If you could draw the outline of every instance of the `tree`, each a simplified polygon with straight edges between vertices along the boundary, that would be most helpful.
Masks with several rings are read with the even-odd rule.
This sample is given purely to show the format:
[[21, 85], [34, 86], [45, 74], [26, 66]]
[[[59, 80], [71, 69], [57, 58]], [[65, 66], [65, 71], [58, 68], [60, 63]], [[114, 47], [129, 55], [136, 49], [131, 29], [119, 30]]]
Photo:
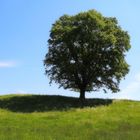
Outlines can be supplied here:
[[59, 85], [65, 89], [71, 89], [80, 92], [80, 99], [83, 100], [85, 99], [85, 92], [95, 91], [101, 89], [103, 89], [106, 93], [106, 89], [110, 90], [114, 93], [119, 91], [119, 84], [121, 79], [125, 77], [125, 76], [129, 71], [129, 66], [125, 60], [125, 56], [126, 52], [130, 49], [130, 38], [127, 32], [123, 30], [118, 24], [116, 18], [102, 16], [101, 14], [94, 10], [88, 10], [90, 11], [80, 13], [74, 16], [64, 15], [57, 20], [52, 26], [50, 33], [50, 37], [48, 41], [49, 46], [47, 55], [46, 53], [44, 62], [46, 74], [50, 77], [50, 83], [53, 81], [60, 84]]

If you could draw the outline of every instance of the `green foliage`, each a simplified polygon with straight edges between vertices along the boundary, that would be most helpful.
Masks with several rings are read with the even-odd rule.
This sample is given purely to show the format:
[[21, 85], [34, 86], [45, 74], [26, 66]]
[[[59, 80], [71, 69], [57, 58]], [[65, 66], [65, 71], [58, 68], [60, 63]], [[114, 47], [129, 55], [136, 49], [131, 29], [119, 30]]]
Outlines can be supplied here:
[[[42, 112], [38, 110], [40, 104], [44, 104], [45, 107], [46, 104], [43, 100], [44, 96], [38, 96], [40, 99], [40, 103], [35, 96], [26, 96], [28, 95], [22, 96], [15, 95], [13, 96], [4, 96], [0, 97], [0, 101], [5, 101], [5, 108], [1, 106], [0, 102], [0, 140], [125, 140], [139, 140], [140, 136], [140, 113], [139, 108], [140, 110], [140, 102], [123, 100], [125, 101], [114, 100], [111, 104], [106, 106], [102, 105], [102, 106], [87, 107], [82, 109], [80, 108], [70, 108], [67, 110], [60, 111], [61, 107], [58, 111], [53, 110], [49, 111], [45, 110]], [[10, 109], [6, 108], [13, 98], [18, 99], [25, 104], [24, 107], [19, 107], [17, 111]], [[57, 97], [60, 98], [66, 103], [69, 99], [69, 103], [73, 104], [73, 98]], [[52, 96], [49, 97], [51, 98], [47, 98], [46, 102], [50, 102], [55, 101], [56, 97]], [[23, 108], [30, 108], [31, 111], [33, 107], [33, 112], [23, 112]], [[24, 104], [19, 104], [18, 100], [14, 100], [16, 109], [16, 105], [21, 106]], [[59, 106], [59, 102], [55, 102], [54, 107]], [[34, 102], [38, 101], [36, 107]], [[29, 109], [24, 109], [25, 111]]]
[[106, 17], [103, 16], [99, 13], [94, 10], [89, 11], [80, 13], [74, 16], [65, 15], [61, 17], [54, 23], [50, 32], [50, 37], [48, 41], [49, 45], [49, 49], [44, 61], [45, 66], [46, 70], [46, 74], [50, 77], [50, 82], [54, 81], [66, 89], [71, 89], [76, 91], [80, 91], [81, 94], [83, 94], [87, 91], [92, 91], [97, 90], [101, 88], [109, 89], [113, 92], [119, 91], [119, 84], [121, 79], [125, 77], [129, 70], [129, 67], [125, 60], [125, 54], [130, 48], [130, 40], [129, 36], [127, 32], [122, 30], [117, 21], [116, 18]]

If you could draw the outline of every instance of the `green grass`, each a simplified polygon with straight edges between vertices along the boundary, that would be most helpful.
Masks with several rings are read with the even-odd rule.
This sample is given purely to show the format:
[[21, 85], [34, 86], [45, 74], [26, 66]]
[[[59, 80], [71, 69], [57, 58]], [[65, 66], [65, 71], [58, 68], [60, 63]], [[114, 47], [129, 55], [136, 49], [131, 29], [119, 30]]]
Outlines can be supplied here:
[[78, 99], [59, 96], [27, 95], [10, 95], [6, 96], [0, 96], [0, 140], [140, 140], [140, 102], [135, 101], [121, 100], [114, 100], [92, 99], [88, 99], [84, 104], [84, 108], [81, 108], [81, 103]]

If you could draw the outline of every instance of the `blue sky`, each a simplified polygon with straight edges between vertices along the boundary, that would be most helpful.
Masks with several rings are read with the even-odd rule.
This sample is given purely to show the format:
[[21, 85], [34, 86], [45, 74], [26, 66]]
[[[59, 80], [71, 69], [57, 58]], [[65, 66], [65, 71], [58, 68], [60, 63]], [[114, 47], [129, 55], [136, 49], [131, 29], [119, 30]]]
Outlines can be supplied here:
[[131, 42], [132, 48], [127, 54], [126, 60], [130, 65], [130, 73], [126, 77], [120, 84], [121, 92], [114, 94], [104, 94], [102, 91], [97, 93], [92, 92], [86, 96], [89, 97], [117, 98], [124, 98], [131, 99], [140, 100], [140, 60], [139, 62], [140, 54], [139, 40], [140, 34], [139, 26], [140, 24], [140, 1], [138, 0], [72, 0], [53, 0], [49, 1], [45, 0], [0, 0], [0, 94], [19, 93], [25, 93], [48, 94], [58, 94], [72, 96], [79, 96], [79, 94], [68, 90], [58, 89], [58, 85], [52, 84], [52, 86], [49, 86], [49, 79], [44, 75], [44, 71], [43, 60], [45, 55], [47, 51], [47, 41], [49, 37], [49, 33], [51, 26], [58, 18], [64, 14], [74, 15], [82, 11], [86, 11], [90, 9], [94, 9], [102, 13], [104, 16], [115, 17], [118, 19], [120, 25], [123, 29], [128, 31], [131, 37]]

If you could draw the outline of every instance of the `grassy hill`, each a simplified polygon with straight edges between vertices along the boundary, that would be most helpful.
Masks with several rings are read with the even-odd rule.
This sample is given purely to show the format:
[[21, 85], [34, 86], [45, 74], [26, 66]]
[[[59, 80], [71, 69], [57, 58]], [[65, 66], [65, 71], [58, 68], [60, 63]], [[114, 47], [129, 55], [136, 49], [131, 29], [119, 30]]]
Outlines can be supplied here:
[[77, 98], [73, 98], [60, 96], [31, 95], [9, 95], [7, 96], [0, 96], [0, 140], [140, 140], [140, 102], [135, 101], [121, 100], [88, 99], [81, 108], [81, 102]]

